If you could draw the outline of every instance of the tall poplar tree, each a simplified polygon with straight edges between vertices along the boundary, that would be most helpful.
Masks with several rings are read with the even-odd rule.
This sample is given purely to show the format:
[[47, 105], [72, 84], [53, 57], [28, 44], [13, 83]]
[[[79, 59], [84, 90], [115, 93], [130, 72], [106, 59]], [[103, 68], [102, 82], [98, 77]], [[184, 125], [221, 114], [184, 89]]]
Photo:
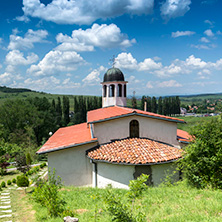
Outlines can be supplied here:
[[162, 114], [162, 111], [163, 103], [161, 95], [158, 100], [158, 113], [161, 114]]

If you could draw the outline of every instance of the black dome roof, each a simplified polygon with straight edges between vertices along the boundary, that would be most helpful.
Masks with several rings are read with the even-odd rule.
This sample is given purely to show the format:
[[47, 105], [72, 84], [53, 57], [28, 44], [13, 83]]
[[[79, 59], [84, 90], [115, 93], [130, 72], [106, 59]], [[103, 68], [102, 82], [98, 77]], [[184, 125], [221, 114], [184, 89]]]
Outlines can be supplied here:
[[104, 78], [103, 82], [118, 81], [125, 81], [124, 78], [124, 76], [121, 70], [117, 68], [111, 68], [109, 69], [108, 69], [104, 76]]

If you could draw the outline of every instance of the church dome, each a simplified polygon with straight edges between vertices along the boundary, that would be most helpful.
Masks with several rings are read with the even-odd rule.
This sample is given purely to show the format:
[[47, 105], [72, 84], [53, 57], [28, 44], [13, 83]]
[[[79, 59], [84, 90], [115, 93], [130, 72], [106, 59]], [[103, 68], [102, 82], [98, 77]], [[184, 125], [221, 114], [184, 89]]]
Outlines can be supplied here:
[[108, 69], [104, 76], [104, 78], [103, 82], [118, 81], [125, 81], [124, 78], [124, 76], [121, 70], [117, 68], [113, 68], [115, 67]]

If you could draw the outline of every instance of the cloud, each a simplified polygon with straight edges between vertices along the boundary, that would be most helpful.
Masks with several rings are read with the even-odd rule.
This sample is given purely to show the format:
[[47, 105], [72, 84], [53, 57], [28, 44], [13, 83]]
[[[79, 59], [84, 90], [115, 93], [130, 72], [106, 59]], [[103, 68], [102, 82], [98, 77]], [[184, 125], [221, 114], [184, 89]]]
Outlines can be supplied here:
[[209, 20], [205, 20], [204, 23], [209, 24], [212, 28], [214, 23], [214, 22]]
[[179, 83], [175, 80], [171, 80], [167, 81], [162, 81], [164, 82], [156, 81], [148, 81], [146, 85], [146, 87], [150, 89], [157, 88], [175, 88], [182, 87], [182, 84]]
[[105, 19], [114, 17], [119, 16], [125, 14], [137, 15], [144, 14], [148, 14], [152, 13], [154, 4], [154, 0], [126, 0], [122, 1], [114, 0], [105, 1], [97, 0], [92, 1], [84, 0], [74, 1], [76, 0], [53, 0], [48, 4], [46, 5], [40, 2], [40, 0], [23, 0], [23, 9], [25, 16], [30, 16], [35, 17], [60, 24], [80, 24], [78, 25], [86, 24], [90, 24], [98, 19]]
[[37, 55], [33, 53], [29, 53], [29, 55], [25, 58], [23, 53], [18, 50], [14, 50], [10, 51], [6, 56], [6, 59], [5, 60], [6, 64], [14, 66], [25, 65], [29, 65], [38, 61], [38, 59], [39, 59]]
[[211, 42], [205, 37], [202, 37], [200, 40], [202, 42], [207, 43]]
[[106, 68], [102, 66], [101, 66], [97, 69], [95, 69], [86, 76], [82, 81], [85, 85], [98, 85], [101, 81], [100, 77], [101, 73], [102, 73], [106, 71]]
[[42, 42], [46, 41], [44, 39], [47, 37], [48, 33], [46, 30], [40, 30], [34, 31], [31, 29], [28, 30], [24, 37], [24, 38], [20, 36], [17, 35], [18, 30], [17, 29], [12, 32], [15, 32], [11, 35], [10, 36], [10, 42], [8, 46], [9, 51], [10, 50], [21, 49], [30, 49], [34, 47], [34, 43]]
[[65, 51], [53, 50], [48, 53], [45, 56], [37, 65], [33, 65], [26, 71], [29, 73], [38, 76], [44, 76], [48, 75], [57, 74], [61, 72], [67, 72], [75, 70], [81, 65], [85, 65], [86, 63], [85, 61], [80, 55], [73, 51]]
[[8, 84], [10, 84], [12, 82], [13, 76], [11, 73], [6, 72], [2, 74], [0, 74], [0, 81], [1, 85]]
[[14, 86], [18, 87], [27, 88], [39, 91], [49, 90], [53, 90], [57, 89], [62, 90], [79, 88], [80, 87], [80, 83], [76, 83], [70, 80], [70, 78], [63, 80], [63, 81], [53, 76], [47, 76], [49, 77], [45, 77], [36, 79], [28, 78], [26, 79], [21, 83], [14, 81], [11, 85], [12, 88]]
[[134, 42], [135, 44], [135, 39], [129, 40], [126, 35], [122, 34], [120, 29], [114, 24], [107, 25], [105, 24], [100, 25], [96, 24], [93, 24], [91, 28], [84, 30], [80, 29], [72, 31], [72, 36], [65, 35], [61, 33], [57, 35], [56, 39], [58, 43], [62, 43], [56, 48], [58, 50], [69, 51], [73, 50], [78, 51], [93, 51], [94, 47], [105, 48], [109, 48], [120, 47], [125, 48], [131, 46]]
[[172, 35], [170, 35], [174, 38], [180, 37], [183, 36], [190, 36], [195, 34], [195, 32], [191, 31], [178, 31], [176, 32], [172, 32]]
[[184, 14], [190, 10], [190, 9], [189, 5], [191, 4], [191, 0], [166, 0], [162, 5], [160, 9], [162, 17], [168, 20], [168, 19], [172, 18], [181, 17], [179, 16], [184, 16]]
[[204, 34], [208, 36], [209, 37], [214, 37], [214, 34], [211, 29], [206, 29], [208, 30], [205, 30]]
[[117, 67], [129, 70], [146, 71], [148, 71], [158, 69], [162, 67], [162, 64], [160, 63], [156, 63], [153, 59], [149, 58], [144, 59], [144, 61], [139, 63], [138, 63], [136, 59], [134, 58], [133, 57], [131, 53], [122, 53], [118, 55], [116, 59], [116, 65]]
[[19, 16], [15, 18], [15, 20], [27, 23], [31, 20], [26, 16], [24, 14], [23, 16]]

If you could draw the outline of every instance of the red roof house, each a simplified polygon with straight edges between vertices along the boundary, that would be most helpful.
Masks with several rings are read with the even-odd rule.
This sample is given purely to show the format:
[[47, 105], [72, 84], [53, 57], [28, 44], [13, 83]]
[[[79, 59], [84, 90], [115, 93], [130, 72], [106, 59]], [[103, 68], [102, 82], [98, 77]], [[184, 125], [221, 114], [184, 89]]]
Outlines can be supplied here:
[[[104, 75], [103, 88], [103, 108], [87, 112], [87, 122], [72, 126], [61, 128], [53, 134], [37, 153], [40, 154], [48, 153], [48, 167], [55, 170], [57, 175], [61, 177], [65, 185], [104, 187], [110, 184], [114, 187], [124, 188], [128, 188], [129, 181], [136, 178], [142, 173], [149, 174], [149, 184], [157, 185], [162, 182], [167, 173], [175, 171], [175, 162], [182, 157], [182, 153], [181, 144], [187, 143], [191, 140], [189, 134], [184, 131], [177, 129], [177, 123], [184, 123], [184, 120], [176, 118], [130, 108], [123, 107], [126, 103], [126, 82], [122, 73], [119, 69], [112, 68]], [[179, 177], [179, 172], [173, 176], [176, 181]]]

